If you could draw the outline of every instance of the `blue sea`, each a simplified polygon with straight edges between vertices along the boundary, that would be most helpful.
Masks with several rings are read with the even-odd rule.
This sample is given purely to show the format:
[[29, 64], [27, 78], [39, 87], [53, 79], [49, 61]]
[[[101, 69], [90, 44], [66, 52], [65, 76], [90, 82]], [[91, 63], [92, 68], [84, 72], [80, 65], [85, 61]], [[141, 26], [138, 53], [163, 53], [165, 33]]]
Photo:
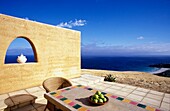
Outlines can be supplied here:
[[153, 72], [159, 70], [159, 68], [148, 67], [150, 66], [148, 65], [158, 64], [163, 63], [161, 64], [170, 63], [170, 56], [168, 57], [162, 56], [164, 57], [157, 57], [159, 56], [151, 57], [94, 57], [84, 56], [86, 57], [82, 57], [81, 66], [82, 69], [99, 69], [106, 70], [123, 71], [134, 71], [149, 72]]
[[[15, 63], [19, 63], [17, 61], [17, 59], [19, 55], [6, 55], [5, 60], [5, 64]], [[34, 56], [32, 55], [25, 55], [27, 59], [27, 62], [35, 62]]]
[[[148, 72], [152, 72], [160, 69], [158, 68], [147, 67], [150, 65], [157, 64], [161, 64], [159, 63], [165, 64], [170, 63], [170, 56], [164, 57], [166, 56], [160, 57], [157, 56], [153, 57], [102, 57], [82, 56], [81, 59], [81, 68], [84, 69], [97, 69], [106, 70], [123, 71], [137, 71]], [[17, 61], [16, 61], [18, 56], [16, 55], [6, 55], [5, 62], [6, 64], [13, 63], [17, 63]], [[32, 55], [26, 55], [27, 59], [27, 62], [35, 62], [34, 56]]]

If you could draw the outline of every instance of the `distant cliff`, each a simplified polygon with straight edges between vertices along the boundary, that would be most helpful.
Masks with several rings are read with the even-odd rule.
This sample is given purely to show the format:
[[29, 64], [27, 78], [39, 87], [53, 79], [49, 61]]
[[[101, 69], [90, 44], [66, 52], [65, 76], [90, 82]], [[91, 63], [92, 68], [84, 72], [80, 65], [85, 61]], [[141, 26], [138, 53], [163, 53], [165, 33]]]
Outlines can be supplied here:
[[169, 69], [165, 71], [160, 73], [156, 73], [155, 75], [166, 77], [170, 77], [170, 64], [155, 64], [153, 65], [149, 65], [149, 67], [163, 68], [169, 68]]
[[163, 71], [165, 72], [154, 74], [156, 75], [166, 77], [170, 77], [170, 70], [166, 70], [168, 71]]
[[150, 67], [163, 68], [170, 68], [170, 64], [156, 64], [152, 65], [149, 65], [149, 67]]

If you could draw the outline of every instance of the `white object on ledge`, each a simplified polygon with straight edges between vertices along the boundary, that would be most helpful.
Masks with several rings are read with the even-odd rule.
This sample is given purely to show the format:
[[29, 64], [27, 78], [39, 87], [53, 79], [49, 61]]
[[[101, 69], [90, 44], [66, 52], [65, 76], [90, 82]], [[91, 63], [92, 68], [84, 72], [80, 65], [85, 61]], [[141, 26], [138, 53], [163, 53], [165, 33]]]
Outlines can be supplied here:
[[25, 63], [27, 60], [26, 55], [25, 57], [22, 53], [19, 57], [18, 55], [17, 62], [20, 63]]

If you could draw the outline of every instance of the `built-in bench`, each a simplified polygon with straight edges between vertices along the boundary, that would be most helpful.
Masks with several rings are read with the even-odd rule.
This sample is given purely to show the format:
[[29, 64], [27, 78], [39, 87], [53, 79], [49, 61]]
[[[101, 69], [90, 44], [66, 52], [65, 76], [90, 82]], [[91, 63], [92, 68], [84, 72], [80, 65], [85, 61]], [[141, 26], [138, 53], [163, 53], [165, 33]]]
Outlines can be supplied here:
[[38, 97], [28, 94], [18, 94], [20, 95], [11, 96], [4, 100], [4, 102], [7, 106], [8, 107], [4, 110], [7, 111], [11, 111], [18, 108], [23, 107], [27, 105], [35, 103], [35, 101], [37, 98]]

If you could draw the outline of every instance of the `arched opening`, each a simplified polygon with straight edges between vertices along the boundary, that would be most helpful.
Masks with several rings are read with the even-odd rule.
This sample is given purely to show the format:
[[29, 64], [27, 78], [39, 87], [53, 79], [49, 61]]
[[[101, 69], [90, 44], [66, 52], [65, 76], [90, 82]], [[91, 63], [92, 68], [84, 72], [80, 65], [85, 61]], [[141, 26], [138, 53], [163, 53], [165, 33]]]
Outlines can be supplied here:
[[17, 61], [18, 55], [19, 57], [22, 53], [27, 59], [26, 63], [32, 62], [36, 62], [38, 61], [37, 57], [37, 53], [34, 45], [31, 40], [25, 37], [18, 37], [12, 41], [8, 48], [6, 52], [5, 61], [4, 60], [5, 64], [15, 63], [19, 63]]

